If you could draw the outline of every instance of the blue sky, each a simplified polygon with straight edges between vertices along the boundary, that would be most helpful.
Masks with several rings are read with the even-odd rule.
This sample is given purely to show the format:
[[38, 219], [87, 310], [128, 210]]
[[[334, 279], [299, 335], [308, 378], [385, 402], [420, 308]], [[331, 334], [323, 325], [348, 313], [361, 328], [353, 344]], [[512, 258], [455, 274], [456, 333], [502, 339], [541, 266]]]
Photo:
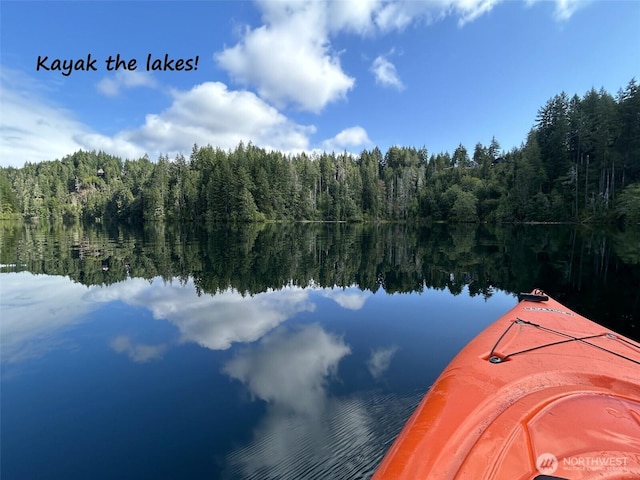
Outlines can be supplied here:
[[[614, 95], [634, 77], [640, 81], [640, 1], [539, 0], [535, 1], [465, 0], [361, 0], [316, 1], [298, 0], [162, 2], [107, 1], [40, 2], [3, 0], [0, 4], [1, 165], [21, 166], [27, 161], [54, 160], [79, 149], [100, 150], [127, 158], [183, 153], [188, 156], [194, 143], [233, 149], [240, 140], [291, 153], [318, 150], [357, 152], [377, 146], [384, 152], [391, 145], [426, 147], [432, 153], [454, 150], [461, 142], [470, 152], [478, 141], [487, 146], [494, 135], [506, 151], [521, 144], [535, 121], [537, 111], [551, 97], [563, 91], [582, 96], [590, 87], [604, 88]], [[43, 64], [51, 68], [53, 59], [85, 59], [90, 53], [98, 71], [36, 71], [38, 55], [49, 59]], [[198, 68], [187, 71], [146, 71], [148, 54], [154, 59], [198, 59]], [[107, 71], [105, 60], [114, 55], [137, 60], [136, 71]]]

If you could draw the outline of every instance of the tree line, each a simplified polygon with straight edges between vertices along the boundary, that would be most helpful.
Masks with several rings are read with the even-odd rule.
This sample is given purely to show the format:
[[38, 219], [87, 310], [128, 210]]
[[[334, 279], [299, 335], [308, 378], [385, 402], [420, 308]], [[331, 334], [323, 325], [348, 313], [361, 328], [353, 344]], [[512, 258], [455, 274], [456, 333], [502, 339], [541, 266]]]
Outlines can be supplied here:
[[407, 223], [257, 223], [215, 226], [205, 231], [198, 229], [186, 230], [159, 221], [140, 229], [116, 225], [66, 226], [59, 224], [4, 222], [0, 224], [0, 272], [27, 271], [37, 274], [62, 275], [85, 285], [110, 285], [132, 278], [154, 279], [160, 277], [168, 282], [192, 283], [198, 294], [214, 294], [232, 288], [247, 296], [292, 285], [303, 287], [357, 287], [371, 292], [406, 293], [434, 289], [490, 297], [495, 289], [516, 293], [540, 286], [570, 307], [637, 339], [639, 332], [633, 320], [640, 318], [640, 229], [619, 230], [576, 225], [540, 225], [446, 224], [418, 225]]
[[27, 164], [22, 168], [0, 168], [0, 218], [19, 216], [30, 219], [90, 223], [101, 222], [137, 225], [159, 221], [205, 224], [272, 221], [380, 221], [523, 222], [576, 221], [640, 223], [640, 94], [635, 78], [614, 96], [605, 91], [592, 89], [582, 97], [562, 93], [550, 99], [539, 111], [534, 126], [521, 146], [505, 153], [494, 136], [488, 145], [477, 143], [471, 155], [462, 144], [452, 153], [429, 154], [427, 148], [392, 146], [384, 154], [377, 147], [355, 155], [331, 152], [288, 155], [241, 142], [234, 150], [194, 145], [189, 158], [179, 154], [174, 160], [163, 154], [154, 163], [147, 157], [126, 160], [101, 152], [78, 151], [59, 160]]

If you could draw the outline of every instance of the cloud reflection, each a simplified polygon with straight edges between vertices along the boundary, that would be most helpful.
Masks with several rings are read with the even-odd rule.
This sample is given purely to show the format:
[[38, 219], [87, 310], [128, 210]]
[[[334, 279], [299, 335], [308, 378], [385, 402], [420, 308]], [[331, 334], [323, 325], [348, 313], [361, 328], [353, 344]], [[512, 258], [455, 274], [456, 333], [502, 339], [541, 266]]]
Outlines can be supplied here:
[[150, 345], [139, 343], [134, 343], [128, 336], [119, 336], [110, 341], [110, 347], [118, 353], [124, 353], [133, 361], [137, 363], [145, 363], [154, 360], [160, 359], [167, 349], [167, 345], [162, 344], [158, 345]]
[[379, 378], [387, 371], [391, 363], [392, 359], [398, 349], [397, 345], [387, 348], [380, 348], [373, 351], [367, 363], [369, 371], [374, 378]]
[[[92, 312], [107, 304], [118, 301], [128, 305], [149, 309], [155, 319], [167, 320], [176, 326], [179, 332], [178, 342], [194, 342], [206, 348], [217, 350], [228, 349], [233, 343], [250, 343], [256, 341], [298, 313], [315, 310], [315, 304], [309, 298], [311, 291], [332, 299], [341, 307], [352, 310], [359, 310], [372, 294], [358, 289], [330, 289], [290, 287], [247, 296], [231, 289], [212, 295], [198, 296], [192, 279], [185, 285], [165, 281], [159, 278], [149, 281], [138, 277], [110, 285], [87, 287], [60, 276], [37, 275], [21, 272], [2, 274], [1, 329], [2, 362], [18, 362], [28, 358], [41, 356], [61, 343], [71, 341], [59, 334], [67, 328], [88, 320]], [[135, 361], [148, 361], [157, 357], [149, 350], [152, 346], [141, 343], [126, 345], [121, 338], [112, 348], [121, 353], [126, 353]]]
[[259, 344], [243, 351], [225, 365], [223, 371], [231, 377], [244, 383], [254, 396], [292, 411], [314, 414], [321, 408], [325, 395], [325, 386], [328, 377], [336, 372], [339, 361], [352, 350], [341, 339], [328, 333], [316, 325], [307, 325], [295, 331], [280, 329], [262, 339]]
[[118, 299], [130, 305], [146, 307], [153, 313], [154, 318], [168, 320], [179, 328], [181, 342], [194, 342], [204, 347], [215, 350], [223, 350], [238, 342], [253, 342], [292, 316], [303, 311], [313, 311], [315, 305], [308, 301], [308, 292], [302, 288], [290, 287], [281, 290], [264, 292], [253, 296], [244, 296], [236, 290], [231, 289], [212, 295], [197, 296], [192, 280], [185, 285], [166, 283], [156, 278], [150, 285], [146, 280], [144, 288], [133, 287], [128, 281], [105, 289], [93, 291], [91, 296], [97, 301], [110, 301]]
[[63, 340], [54, 338], [54, 334], [83, 321], [86, 315], [93, 307], [90, 303], [82, 300], [89, 288], [79, 284], [71, 282], [67, 277], [36, 275], [26, 272], [2, 274], [2, 293], [0, 301], [0, 346], [2, 363], [14, 363], [42, 356], [60, 344]]
[[356, 287], [347, 290], [339, 287], [334, 287], [334, 288], [322, 290], [322, 295], [335, 301], [340, 307], [351, 310], [360, 310], [366, 301], [372, 294], [370, 291], [363, 291]]
[[329, 377], [336, 374], [339, 361], [352, 352], [342, 338], [327, 332], [317, 325], [306, 325], [294, 330], [282, 327], [266, 336], [257, 344], [241, 351], [223, 367], [223, 371], [246, 386], [252, 395], [269, 403], [268, 412], [254, 432], [254, 439], [244, 448], [232, 453], [229, 459], [229, 467], [243, 477], [284, 478], [307, 468], [310, 462], [317, 463], [316, 453], [321, 452], [326, 445], [338, 446], [336, 441], [347, 424], [349, 431], [358, 431], [352, 440], [367, 437], [367, 414], [356, 406], [345, 409], [339, 401], [329, 398], [326, 391]]
[[[267, 411], [254, 430], [252, 439], [245, 445], [229, 453], [222, 478], [265, 479], [295, 479], [316, 478], [320, 472], [336, 479], [369, 478], [388, 446], [388, 442], [395, 436], [397, 427], [407, 418], [421, 396], [413, 394], [402, 397], [369, 392], [338, 398], [329, 395], [329, 378], [337, 374], [338, 363], [352, 351], [342, 338], [327, 332], [317, 325], [307, 325], [293, 330], [281, 327], [266, 336], [258, 343], [245, 348], [224, 366], [223, 371], [233, 378], [242, 382], [253, 396], [268, 402]], [[390, 359], [393, 353], [386, 353], [377, 357]]]
[[[322, 410], [314, 417], [298, 414], [290, 414], [274, 405], [270, 405], [267, 412], [254, 431], [251, 441], [229, 454], [222, 478], [242, 478], [246, 480], [280, 479], [294, 479], [319, 478], [321, 472], [335, 479], [369, 478], [372, 471], [365, 475], [366, 470], [377, 464], [384, 452], [380, 447], [379, 422], [375, 421], [363, 398], [353, 397], [348, 399], [327, 398]], [[390, 410], [397, 408], [398, 403], [387, 402]]]

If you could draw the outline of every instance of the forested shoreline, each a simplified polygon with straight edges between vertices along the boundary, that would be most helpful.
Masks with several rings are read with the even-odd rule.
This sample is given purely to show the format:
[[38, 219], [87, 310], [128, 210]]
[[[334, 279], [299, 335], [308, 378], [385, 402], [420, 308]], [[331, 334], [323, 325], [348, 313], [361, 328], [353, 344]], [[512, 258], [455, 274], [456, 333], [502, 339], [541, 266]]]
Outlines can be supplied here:
[[390, 294], [420, 292], [430, 289], [490, 297], [495, 289], [516, 294], [540, 285], [549, 294], [595, 319], [605, 320], [617, 331], [639, 336], [632, 320], [640, 316], [640, 230], [595, 227], [587, 225], [526, 225], [458, 224], [415, 225], [408, 223], [259, 223], [215, 226], [205, 231], [188, 231], [156, 221], [143, 229], [112, 225], [73, 225], [2, 222], [0, 226], [0, 273], [17, 272], [63, 276], [83, 285], [112, 285], [134, 278], [191, 284], [199, 295], [212, 295], [232, 289], [244, 295], [252, 295], [288, 287], [341, 288], [355, 287], [375, 293], [381, 289]]
[[435, 221], [509, 223], [528, 222], [601, 222], [640, 223], [640, 94], [635, 79], [614, 96], [603, 90], [592, 89], [582, 97], [562, 93], [549, 100], [539, 111], [534, 126], [521, 146], [505, 153], [494, 137], [487, 146], [478, 142], [471, 153], [461, 144], [452, 153], [429, 153], [427, 148], [391, 146], [384, 155], [377, 147], [354, 156], [345, 152], [289, 155], [241, 143], [232, 151], [194, 145], [189, 158], [161, 156], [155, 163], [147, 157], [126, 160], [101, 152], [79, 151], [55, 161], [27, 164], [22, 168], [0, 168], [0, 218], [24, 218], [29, 220], [140, 225], [160, 221], [204, 224], [275, 221]]

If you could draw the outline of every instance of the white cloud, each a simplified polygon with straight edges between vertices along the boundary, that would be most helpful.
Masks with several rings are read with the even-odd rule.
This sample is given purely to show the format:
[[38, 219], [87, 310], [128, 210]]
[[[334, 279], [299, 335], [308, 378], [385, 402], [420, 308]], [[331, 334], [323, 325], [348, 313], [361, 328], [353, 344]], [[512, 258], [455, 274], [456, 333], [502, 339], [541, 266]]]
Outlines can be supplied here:
[[96, 133], [91, 128], [77, 120], [72, 113], [44, 97], [48, 88], [22, 72], [3, 68], [0, 72], [0, 102], [2, 113], [2, 124], [0, 128], [0, 148], [2, 152], [0, 166], [23, 166], [25, 162], [37, 162], [58, 159], [82, 149], [89, 150], [100, 150], [126, 158], [135, 158], [144, 155], [145, 151], [143, 147], [128, 140], [126, 131], [110, 137]]
[[250, 91], [230, 91], [224, 84], [217, 82], [206, 82], [186, 91], [173, 91], [173, 104], [166, 110], [158, 114], [147, 114], [145, 124], [136, 130], [127, 133], [127, 139], [137, 144], [144, 145], [148, 151], [173, 153], [189, 151], [194, 142], [203, 145], [210, 144], [224, 149], [233, 148], [241, 141], [250, 142], [262, 147], [283, 150], [304, 149], [308, 148], [309, 140], [308, 136], [316, 130], [313, 126], [301, 126], [291, 121]]
[[474, 21], [479, 17], [491, 11], [493, 8], [503, 0], [459, 0], [454, 2], [453, 8], [459, 16], [458, 25], [462, 27], [467, 23]]
[[[310, 150], [310, 136], [315, 133], [315, 126], [297, 124], [275, 109], [290, 105], [312, 112], [320, 112], [328, 104], [344, 99], [355, 86], [355, 78], [343, 69], [339, 53], [331, 43], [340, 33], [362, 36], [383, 35], [422, 22], [429, 24], [449, 16], [457, 16], [459, 25], [474, 21], [491, 10], [503, 0], [365, 0], [359, 1], [261, 0], [258, 4], [262, 14], [262, 25], [244, 28], [237, 44], [224, 49], [214, 56], [219, 65], [227, 70], [233, 79], [256, 90], [258, 94], [243, 90], [230, 90], [220, 82], [206, 82], [189, 90], [172, 92], [172, 104], [163, 112], [149, 112], [143, 125], [107, 136], [78, 121], [72, 113], [46, 98], [47, 88], [26, 75], [7, 68], [1, 69], [0, 102], [3, 114], [0, 132], [1, 166], [21, 166], [25, 163], [60, 158], [80, 149], [99, 150], [127, 158], [135, 158], [147, 153], [152, 159], [164, 154], [188, 153], [194, 143], [209, 144], [225, 149], [234, 148], [240, 141], [251, 142], [258, 146], [293, 153]], [[115, 96], [127, 88], [141, 87], [158, 88], [154, 78], [146, 72], [119, 71], [112, 77], [103, 78], [96, 86], [104, 95]], [[403, 85], [393, 64], [382, 55], [373, 62], [372, 70], [381, 85], [402, 89]], [[589, 1], [585, 0], [554, 0], [554, 15], [559, 20], [566, 20]], [[357, 131], [353, 127], [326, 141], [325, 148], [342, 148]], [[360, 141], [368, 142], [365, 132]], [[526, 0], [530, 4], [541, 0]]]
[[379, 29], [384, 32], [395, 30], [402, 30], [412, 23], [423, 22], [430, 24], [441, 20], [449, 16], [458, 16], [458, 26], [463, 26], [490, 11], [504, 0], [401, 0], [388, 2], [380, 7], [375, 16], [375, 22]]
[[[579, 9], [591, 3], [591, 0], [554, 0], [554, 16], [557, 21], [565, 21], [571, 18], [572, 15]], [[541, 0], [526, 0], [527, 5], [531, 6], [536, 3], [540, 3]]]
[[[234, 79], [244, 85], [255, 86], [262, 97], [282, 108], [287, 103], [312, 112], [319, 112], [328, 104], [344, 98], [355, 85], [355, 79], [342, 70], [338, 56], [332, 49], [331, 38], [344, 32], [364, 36], [402, 30], [413, 23], [422, 22], [429, 24], [449, 16], [456, 16], [461, 27], [489, 12], [504, 0], [375, 0], [351, 1], [335, 0], [319, 2], [312, 0], [262, 0], [257, 3], [262, 13], [262, 25], [252, 28], [246, 27], [239, 42], [214, 55], [219, 65], [226, 69]], [[394, 66], [382, 56], [374, 67], [381, 84], [403, 88]], [[557, 19], [568, 19], [580, 5], [587, 3], [583, 0], [555, 0]]]
[[328, 27], [331, 32], [349, 31], [358, 34], [365, 35], [373, 33], [375, 28], [374, 17], [375, 13], [380, 7], [382, 0], [360, 0], [356, 1], [337, 1], [332, 3], [329, 9], [328, 20]]
[[411, 23], [413, 17], [423, 14], [422, 10], [429, 9], [429, 5], [425, 2], [418, 2], [388, 2], [381, 5], [379, 9], [375, 12], [374, 18], [375, 24], [382, 32], [387, 32], [395, 30], [401, 30]]
[[153, 88], [157, 88], [157, 83], [149, 72], [144, 72], [125, 70], [119, 70], [112, 76], [103, 78], [97, 85], [98, 90], [105, 95], [113, 97], [118, 96], [124, 88], [129, 88], [142, 87]]
[[578, 9], [589, 3], [588, 0], [556, 0], [556, 4], [554, 13], [557, 20], [561, 21], [568, 20]]
[[230, 91], [223, 83], [205, 82], [185, 91], [175, 90], [171, 92], [172, 103], [165, 111], [147, 114], [144, 124], [136, 128], [121, 131], [109, 136], [94, 131], [74, 118], [71, 113], [44, 99], [42, 93], [44, 88], [25, 74], [4, 69], [1, 74], [1, 85], [2, 125], [0, 129], [1, 166], [21, 166], [26, 162], [36, 162], [61, 158], [81, 149], [102, 151], [125, 158], [138, 158], [146, 153], [153, 159], [163, 154], [189, 153], [194, 143], [229, 149], [235, 148], [240, 141], [269, 149], [296, 152], [309, 150], [309, 138], [315, 131], [315, 127], [300, 125], [290, 120], [250, 91]]
[[[142, 147], [127, 139], [129, 133], [125, 132], [120, 132], [111, 137], [96, 133], [86, 132], [73, 135], [73, 139], [81, 145], [83, 149], [101, 151], [124, 158], [132, 159], [142, 157], [147, 151]], [[155, 159], [158, 155], [154, 155]], [[159, 154], [160, 152], [153, 152]]]
[[326, 3], [311, 1], [269, 1], [261, 3], [266, 24], [254, 29], [248, 29], [239, 43], [216, 54], [215, 59], [239, 83], [256, 87], [261, 97], [281, 108], [288, 104], [292, 104], [304, 110], [318, 113], [329, 103], [345, 98], [346, 94], [355, 85], [355, 80], [342, 71], [338, 54], [332, 52], [328, 37]]
[[[334, 0], [321, 2], [313, 0], [262, 0], [257, 3], [262, 13], [262, 24], [254, 28], [246, 26], [238, 43], [217, 53], [214, 58], [222, 68], [228, 71], [233, 80], [245, 86], [255, 87], [261, 97], [281, 108], [287, 105], [317, 113], [330, 103], [346, 98], [347, 93], [355, 86], [355, 79], [342, 69], [339, 56], [332, 47], [331, 39], [341, 33], [351, 33], [364, 36], [404, 29], [412, 23], [419, 21], [431, 23], [448, 15], [457, 15], [461, 26], [490, 11], [500, 0], [404, 0], [386, 1], [382, 0], [350, 1]], [[403, 88], [394, 66], [383, 57], [379, 57], [374, 66], [377, 78], [384, 85]]]
[[0, 101], [2, 120], [0, 128], [0, 166], [23, 166], [25, 162], [38, 162], [62, 157], [82, 148], [82, 146], [73, 136], [77, 133], [88, 133], [89, 129], [74, 119], [71, 113], [50, 102], [44, 100], [45, 88], [30, 77], [17, 71], [5, 68], [0, 68]]
[[334, 137], [323, 142], [323, 148], [327, 151], [338, 151], [354, 147], [363, 147], [372, 143], [365, 129], [359, 126], [355, 126], [343, 130]]
[[370, 70], [374, 75], [377, 84], [379, 84], [385, 87], [392, 87], [400, 90], [406, 88], [398, 76], [395, 66], [383, 56], [378, 56], [373, 62]]
[[167, 109], [160, 113], [148, 114], [143, 125], [136, 129], [121, 132], [112, 138], [86, 135], [80, 138], [87, 143], [104, 145], [111, 143], [124, 149], [128, 146], [139, 146], [154, 158], [163, 152], [172, 156], [178, 153], [189, 152], [194, 142], [204, 146], [208, 144], [225, 149], [233, 149], [241, 141], [269, 149], [286, 150], [306, 150], [309, 146], [309, 135], [315, 131], [315, 127], [299, 125], [291, 121], [250, 91], [230, 91], [224, 84], [217, 82], [206, 82], [186, 91], [172, 91], [173, 102]]

